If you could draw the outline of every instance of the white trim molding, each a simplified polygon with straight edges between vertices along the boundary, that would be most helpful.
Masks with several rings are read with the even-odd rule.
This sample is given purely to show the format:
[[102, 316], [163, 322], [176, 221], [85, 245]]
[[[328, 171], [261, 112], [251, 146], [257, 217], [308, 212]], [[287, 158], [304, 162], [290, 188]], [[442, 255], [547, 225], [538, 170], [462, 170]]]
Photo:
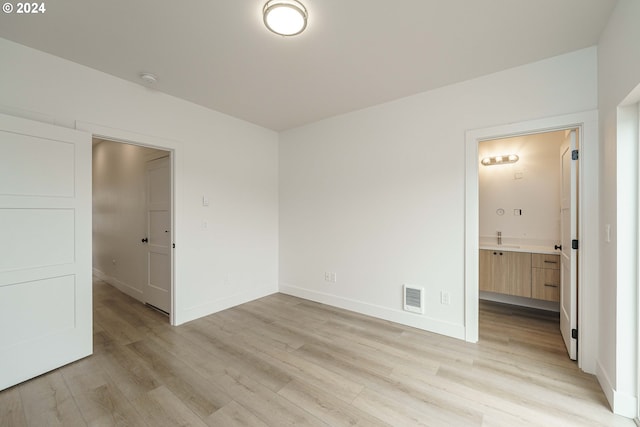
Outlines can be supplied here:
[[[145, 147], [165, 150], [170, 152], [171, 166], [171, 178], [172, 186], [171, 190], [172, 220], [172, 232], [171, 241], [176, 243], [177, 237], [180, 233], [178, 201], [180, 195], [178, 182], [183, 170], [182, 163], [182, 142], [168, 139], [105, 126], [88, 122], [76, 121], [75, 125], [76, 129], [91, 133], [94, 138], [99, 138], [117, 142], [132, 144]], [[172, 249], [171, 282], [171, 300], [170, 323], [175, 326], [188, 321], [180, 304], [180, 297], [179, 288], [177, 284], [179, 275], [177, 273], [180, 263], [178, 250]]]
[[100, 280], [116, 288], [122, 292], [141, 302], [144, 302], [143, 295], [142, 291], [131, 285], [115, 278], [98, 269], [93, 268], [93, 275], [97, 277]]
[[613, 412], [614, 413], [625, 417], [632, 418], [637, 417], [638, 398], [629, 394], [618, 391], [613, 387], [609, 377], [599, 361], [597, 361], [596, 372], [596, 376], [601, 387]]
[[309, 290], [284, 283], [280, 283], [279, 290], [281, 293], [340, 308], [380, 319], [382, 319], [455, 338], [461, 339], [465, 339], [464, 329], [463, 325], [445, 322], [425, 316], [399, 310], [395, 310], [384, 307], [330, 294]]
[[582, 370], [589, 373], [596, 373], [595, 359], [597, 354], [597, 291], [599, 241], [598, 230], [598, 182], [598, 113], [594, 110], [578, 113], [467, 131], [465, 153], [466, 168], [465, 187], [465, 312], [464, 335], [467, 342], [478, 342], [479, 278], [479, 230], [478, 143], [487, 140], [576, 128], [580, 129], [580, 156], [579, 185], [580, 190], [579, 203], [579, 234], [582, 248], [579, 252], [579, 273], [580, 281], [578, 330], [580, 345], [578, 351], [578, 363]]

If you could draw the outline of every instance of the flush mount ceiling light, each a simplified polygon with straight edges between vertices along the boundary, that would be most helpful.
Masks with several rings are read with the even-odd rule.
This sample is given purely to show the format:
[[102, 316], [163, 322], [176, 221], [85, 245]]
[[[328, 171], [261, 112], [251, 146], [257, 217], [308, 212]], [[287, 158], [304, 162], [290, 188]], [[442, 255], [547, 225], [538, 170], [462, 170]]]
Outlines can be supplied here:
[[270, 0], [265, 5], [263, 9], [263, 19], [266, 27], [271, 31], [277, 34], [285, 36], [293, 36], [301, 33], [307, 27], [307, 11], [303, 5], [297, 0]]
[[513, 154], [508, 155], [502, 155], [490, 157], [484, 157], [481, 162], [484, 166], [497, 165], [514, 163], [519, 160], [519, 156]]

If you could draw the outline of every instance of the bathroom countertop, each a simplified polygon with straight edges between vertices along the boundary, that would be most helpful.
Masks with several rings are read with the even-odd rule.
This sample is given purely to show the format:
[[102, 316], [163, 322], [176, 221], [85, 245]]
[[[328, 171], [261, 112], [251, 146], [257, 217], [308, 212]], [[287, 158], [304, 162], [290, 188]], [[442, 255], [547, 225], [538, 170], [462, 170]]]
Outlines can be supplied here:
[[478, 247], [482, 250], [496, 250], [514, 252], [526, 252], [542, 254], [546, 254], [559, 255], [561, 252], [557, 250], [550, 246], [519, 245], [506, 244], [502, 245], [492, 245], [482, 244]]

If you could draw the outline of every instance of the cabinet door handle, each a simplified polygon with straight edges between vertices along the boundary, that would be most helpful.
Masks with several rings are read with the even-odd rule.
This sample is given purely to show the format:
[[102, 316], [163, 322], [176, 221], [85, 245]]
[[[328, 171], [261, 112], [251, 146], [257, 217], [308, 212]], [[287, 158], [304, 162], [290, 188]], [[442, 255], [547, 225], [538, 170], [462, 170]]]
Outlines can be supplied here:
[[544, 286], [547, 287], [558, 288], [558, 285], [556, 284], [551, 284], [545, 283]]
[[545, 260], [544, 263], [555, 264], [559, 263], [556, 261], [551, 261]]

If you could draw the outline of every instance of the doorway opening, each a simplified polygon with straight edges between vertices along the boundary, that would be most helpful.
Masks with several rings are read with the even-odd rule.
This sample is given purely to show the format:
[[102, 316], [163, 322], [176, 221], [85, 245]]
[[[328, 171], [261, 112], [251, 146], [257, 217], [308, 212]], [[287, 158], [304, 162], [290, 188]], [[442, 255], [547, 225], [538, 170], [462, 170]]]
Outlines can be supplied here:
[[580, 308], [580, 315], [577, 321], [576, 335], [580, 344], [577, 350], [578, 365], [583, 371], [594, 374], [596, 370], [597, 341], [598, 251], [598, 197], [597, 193], [598, 147], [598, 116], [597, 111], [584, 112], [466, 131], [465, 161], [465, 339], [470, 342], [477, 342], [479, 329], [479, 258], [480, 252], [479, 209], [479, 168], [482, 167], [479, 160], [479, 145], [481, 141], [548, 132], [578, 129], [576, 142], [580, 149], [578, 180], [578, 191], [579, 217], [577, 222], [580, 248], [577, 252], [578, 263], [578, 275], [581, 280], [580, 291], [577, 304]]
[[[545, 322], [552, 335], [556, 329], [563, 338], [570, 358], [576, 360], [576, 340], [571, 334], [577, 323], [577, 253], [570, 242], [577, 239], [577, 156], [572, 159], [572, 153], [577, 153], [578, 129], [567, 129], [484, 140], [478, 143], [479, 223], [479, 300], [509, 304], [514, 314], [529, 316], [537, 310], [546, 310]], [[492, 306], [485, 304], [480, 307]]]
[[172, 269], [173, 261], [172, 256], [173, 238], [172, 151], [131, 143], [120, 142], [94, 136], [92, 157], [93, 203], [93, 272], [96, 277], [145, 304], [169, 316], [173, 314]]

